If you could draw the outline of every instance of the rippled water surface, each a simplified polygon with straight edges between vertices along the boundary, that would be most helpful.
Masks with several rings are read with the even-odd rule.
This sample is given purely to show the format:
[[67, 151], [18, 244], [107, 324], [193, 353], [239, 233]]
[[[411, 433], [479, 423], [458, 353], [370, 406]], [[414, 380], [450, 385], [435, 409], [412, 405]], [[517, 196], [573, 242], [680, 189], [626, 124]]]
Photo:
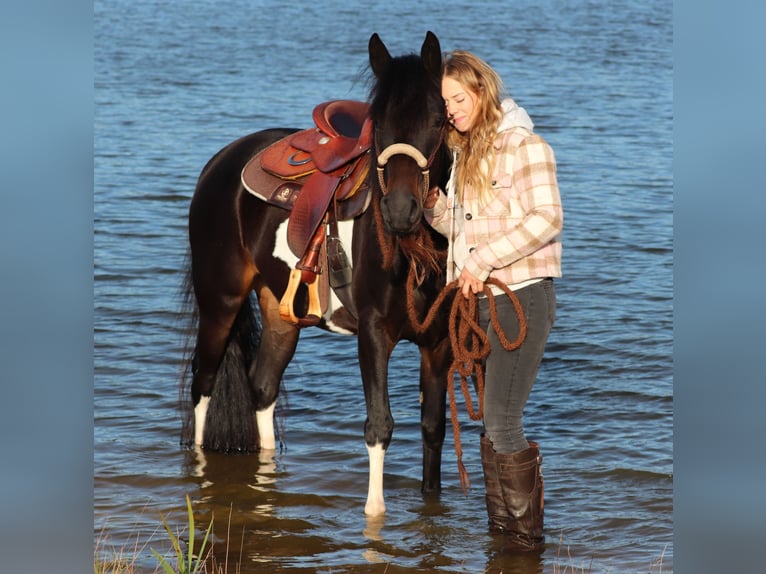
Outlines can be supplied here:
[[[148, 548], [167, 548], [161, 515], [181, 530], [185, 523], [185, 494], [191, 497], [198, 525], [214, 521], [218, 562], [240, 563], [241, 572], [553, 572], [555, 564], [590, 568], [591, 572], [672, 572], [672, 5], [669, 0], [499, 3], [470, 0], [413, 3], [395, 0], [367, 8], [340, 0], [319, 3], [96, 0], [95, 246], [94, 539], [106, 547], [132, 547], [138, 538], [137, 565], [149, 573], [157, 565]], [[179, 297], [186, 246], [186, 213], [198, 173], [209, 157], [234, 138], [270, 126], [308, 127], [313, 106], [324, 99], [366, 97], [367, 40], [377, 31], [394, 54], [419, 51], [426, 29], [436, 32], [445, 50], [463, 48], [475, 51], [496, 67], [556, 152], [565, 211], [564, 278], [557, 283], [559, 310], [539, 378], [528, 403], [525, 429], [540, 443], [545, 459], [547, 548], [540, 560], [505, 557], [486, 532], [477, 425], [462, 413], [464, 459], [474, 486], [466, 495], [460, 489], [450, 431], [444, 449], [442, 497], [425, 500], [420, 493], [421, 461], [416, 349], [402, 342], [391, 364], [391, 402], [397, 428], [386, 461], [386, 519], [366, 521], [367, 455], [363, 440], [364, 404], [353, 339], [306, 329], [287, 374], [281, 451], [273, 458], [192, 453], [179, 447], [178, 383], [184, 326]]]

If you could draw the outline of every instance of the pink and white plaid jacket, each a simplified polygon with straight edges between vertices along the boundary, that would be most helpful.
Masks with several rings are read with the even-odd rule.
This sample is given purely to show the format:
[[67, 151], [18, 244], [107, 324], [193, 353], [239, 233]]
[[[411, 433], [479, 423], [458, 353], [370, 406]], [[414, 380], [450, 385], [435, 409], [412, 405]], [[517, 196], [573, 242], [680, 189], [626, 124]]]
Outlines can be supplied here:
[[[457, 267], [465, 267], [477, 278], [485, 281], [491, 276], [510, 286], [533, 278], [561, 277], [563, 210], [556, 175], [556, 165], [553, 151], [543, 138], [522, 125], [500, 132], [495, 142], [497, 153], [493, 176], [494, 197], [483, 209], [472, 189], [466, 189], [463, 195], [463, 227], [468, 255]], [[433, 209], [425, 210], [426, 218], [435, 229], [453, 241], [461, 222], [451, 222], [454, 210], [448, 208], [447, 197], [441, 193]]]

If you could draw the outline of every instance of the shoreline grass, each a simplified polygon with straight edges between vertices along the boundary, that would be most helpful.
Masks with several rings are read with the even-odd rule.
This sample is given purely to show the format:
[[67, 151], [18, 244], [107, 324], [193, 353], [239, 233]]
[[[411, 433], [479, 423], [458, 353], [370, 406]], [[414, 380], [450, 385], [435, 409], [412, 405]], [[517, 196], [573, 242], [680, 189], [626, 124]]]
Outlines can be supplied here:
[[153, 554], [166, 574], [201, 574], [213, 548], [208, 548], [208, 553], [204, 554], [213, 526], [213, 519], [211, 519], [197, 553], [195, 555], [195, 524], [191, 502], [189, 495], [187, 493], [186, 500], [188, 518], [187, 523], [188, 541], [185, 552], [181, 540], [181, 534], [174, 534], [167, 520], [163, 515], [162, 521], [171, 543], [176, 560], [175, 570], [164, 555], [151, 548]]

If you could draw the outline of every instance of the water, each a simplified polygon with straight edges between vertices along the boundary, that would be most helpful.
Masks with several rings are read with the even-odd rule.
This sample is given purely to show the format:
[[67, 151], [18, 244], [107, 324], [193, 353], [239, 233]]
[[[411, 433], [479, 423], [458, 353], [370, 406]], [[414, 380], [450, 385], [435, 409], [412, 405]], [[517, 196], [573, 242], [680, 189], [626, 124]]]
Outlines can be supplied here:
[[[95, 243], [94, 539], [104, 548], [126, 548], [142, 572], [157, 566], [148, 548], [167, 549], [162, 515], [180, 530], [185, 525], [185, 494], [191, 496], [198, 525], [215, 518], [216, 555], [224, 560], [229, 529], [229, 572], [240, 561], [242, 572], [551, 572], [567, 564], [595, 572], [672, 572], [672, 3], [668, 0], [604, 2], [520, 1], [501, 9], [495, 2], [470, 0], [379, 3], [362, 11], [356, 3], [334, 0], [313, 4], [251, 1], [195, 2], [96, 0]], [[404, 342], [396, 348], [391, 368], [391, 402], [397, 428], [386, 461], [387, 517], [376, 522], [364, 519], [368, 461], [362, 435], [365, 410], [353, 339], [307, 329], [286, 375], [287, 406], [282, 436], [285, 448], [271, 461], [253, 456], [198, 455], [180, 448], [177, 383], [183, 346], [179, 294], [186, 243], [186, 214], [198, 172], [210, 156], [231, 140], [265, 127], [309, 125], [312, 106], [329, 98], [366, 98], [367, 40], [377, 31], [393, 54], [418, 51], [427, 29], [436, 32], [444, 49], [472, 49], [494, 65], [556, 152], [565, 211], [564, 278], [557, 283], [558, 317], [526, 415], [527, 434], [540, 442], [545, 459], [547, 548], [540, 561], [505, 557], [486, 533], [477, 427], [462, 411], [464, 459], [474, 486], [466, 496], [461, 492], [450, 430], [444, 451], [442, 496], [428, 501], [419, 494], [421, 455], [416, 350]]]

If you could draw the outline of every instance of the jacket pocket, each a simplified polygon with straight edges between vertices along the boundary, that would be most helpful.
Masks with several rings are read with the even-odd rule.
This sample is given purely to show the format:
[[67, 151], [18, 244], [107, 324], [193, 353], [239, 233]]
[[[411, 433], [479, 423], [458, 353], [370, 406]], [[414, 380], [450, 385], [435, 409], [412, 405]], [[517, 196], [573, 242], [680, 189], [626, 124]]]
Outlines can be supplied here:
[[503, 175], [492, 181], [493, 198], [485, 207], [482, 211], [481, 215], [488, 218], [507, 217], [514, 219], [520, 219], [523, 215], [523, 210], [513, 188], [513, 179], [512, 175]]

